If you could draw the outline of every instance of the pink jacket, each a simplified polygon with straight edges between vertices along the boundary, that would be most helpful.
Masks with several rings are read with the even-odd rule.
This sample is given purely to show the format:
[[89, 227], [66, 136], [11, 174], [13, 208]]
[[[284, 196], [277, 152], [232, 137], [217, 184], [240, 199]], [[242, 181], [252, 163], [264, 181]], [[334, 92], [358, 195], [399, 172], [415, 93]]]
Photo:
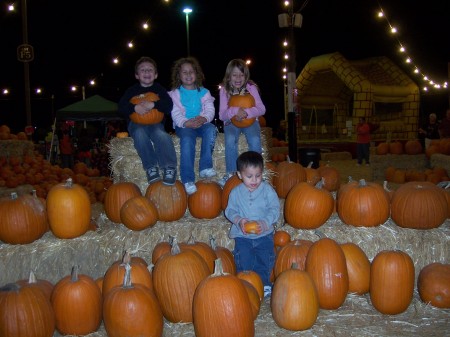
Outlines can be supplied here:
[[[177, 126], [181, 128], [184, 127], [184, 123], [189, 119], [186, 116], [186, 110], [182, 104], [179, 89], [175, 89], [167, 93], [172, 98], [173, 104], [173, 108], [171, 114], [173, 122], [174, 127]], [[202, 108], [200, 112], [200, 116], [205, 117], [208, 122], [212, 122], [215, 116], [215, 112], [214, 101], [215, 99], [210, 93], [207, 89], [207, 93], [201, 98]]]
[[[224, 122], [229, 120], [238, 113], [239, 107], [228, 107], [229, 96], [222, 86], [219, 93], [220, 97], [219, 106], [219, 119]], [[254, 97], [255, 101], [255, 107], [245, 109], [249, 118], [261, 116], [265, 114], [266, 109], [261, 99], [257, 86], [247, 83], [246, 87], [250, 94]]]

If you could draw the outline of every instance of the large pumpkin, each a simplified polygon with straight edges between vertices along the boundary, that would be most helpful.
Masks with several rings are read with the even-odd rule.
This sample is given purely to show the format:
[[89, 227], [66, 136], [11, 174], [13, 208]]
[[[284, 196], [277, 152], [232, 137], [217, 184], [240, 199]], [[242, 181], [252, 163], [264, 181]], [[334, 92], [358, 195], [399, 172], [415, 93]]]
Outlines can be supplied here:
[[50, 301], [41, 289], [37, 287], [26, 285], [22, 285], [15, 283], [10, 283], [0, 287], [0, 336], [9, 337], [53, 337], [55, 329], [55, 315]]
[[440, 308], [449, 309], [450, 307], [450, 264], [445, 264], [435, 262], [437, 263], [431, 263], [422, 268], [418, 276], [417, 287], [421, 300], [426, 303], [430, 303], [432, 306]]
[[171, 322], [176, 323], [182, 322], [188, 323], [193, 321], [192, 311], [194, 294], [200, 282], [211, 273], [204, 259], [195, 251], [191, 249], [186, 249], [181, 251], [179, 246], [175, 239], [174, 239], [170, 253], [164, 255], [157, 260], [152, 272], [154, 291], [161, 306], [164, 317]]
[[205, 261], [211, 273], [214, 271], [214, 263], [217, 258], [216, 254], [211, 246], [204, 242], [198, 241], [197, 242], [192, 235], [187, 242], [180, 242], [179, 245], [181, 251], [188, 250], [192, 250], [198, 253]]
[[63, 278], [55, 284], [51, 297], [51, 302], [55, 313], [56, 323], [56, 328], [62, 335], [85, 335], [97, 331], [102, 321], [102, 294], [94, 279], [89, 276], [78, 273], [78, 266], [74, 266], [70, 275]]
[[391, 218], [397, 225], [404, 228], [423, 229], [430, 229], [439, 227], [447, 219], [448, 209], [447, 201], [443, 190], [432, 183], [428, 182], [409, 182], [400, 186], [394, 193], [391, 200]]
[[183, 185], [178, 179], [173, 186], [166, 185], [161, 181], [156, 182], [148, 186], [145, 195], [148, 198], [154, 203], [158, 211], [158, 219], [161, 221], [175, 221], [181, 219], [185, 214], [187, 207], [187, 195]]
[[139, 231], [151, 227], [155, 225], [158, 219], [158, 213], [155, 205], [149, 199], [142, 195], [138, 195], [127, 200], [122, 206], [120, 210], [120, 214], [121, 222], [128, 228], [132, 230]]
[[319, 227], [327, 221], [333, 212], [335, 202], [331, 193], [323, 187], [323, 181], [318, 182], [314, 187], [306, 182], [300, 182], [293, 186], [286, 198], [284, 206], [284, 216], [287, 223], [291, 226], [298, 229], [314, 229]]
[[142, 194], [139, 188], [135, 183], [131, 182], [117, 182], [109, 187], [105, 194], [104, 205], [105, 213], [109, 220], [116, 223], [121, 223], [120, 211], [125, 202], [130, 199], [134, 197], [141, 196]]
[[414, 288], [415, 276], [414, 264], [410, 256], [405, 252], [397, 250], [385, 250], [379, 252], [372, 261], [370, 275], [370, 297], [374, 308], [383, 314], [394, 315], [404, 312], [408, 307], [412, 301]]
[[347, 269], [349, 277], [349, 293], [355, 293], [359, 295], [363, 295], [369, 291], [370, 279], [370, 269], [371, 265], [365, 253], [357, 244], [350, 242], [346, 243], [340, 245], [344, 253], [346, 260]]
[[227, 248], [222, 246], [218, 245], [217, 244], [214, 237], [211, 236], [210, 241], [210, 245], [217, 257], [221, 259], [224, 272], [235, 275], [236, 273], [236, 266], [233, 254], [230, 249]]
[[272, 292], [270, 304], [273, 318], [277, 325], [285, 329], [295, 331], [310, 329], [317, 319], [319, 311], [319, 306], [318, 293], [315, 284], [311, 277], [307, 272], [296, 269], [294, 263], [294, 267], [284, 271], [276, 278]]
[[190, 214], [195, 218], [202, 219], [212, 219], [218, 217], [222, 210], [222, 189], [218, 183], [208, 179], [204, 180], [200, 180], [195, 183], [197, 188], [197, 192], [188, 196], [188, 206]]
[[331, 192], [336, 191], [339, 189], [341, 181], [340, 176], [340, 174], [337, 168], [329, 166], [321, 166], [317, 169], [320, 175], [323, 179], [324, 181], [324, 188]]
[[390, 199], [383, 186], [377, 183], [367, 182], [363, 178], [356, 184], [352, 183], [348, 183], [348, 188], [342, 188], [339, 190], [337, 204], [337, 211], [340, 218], [346, 224], [358, 227], [373, 227], [381, 225], [388, 220], [390, 213]]
[[244, 280], [250, 283], [256, 289], [260, 299], [261, 301], [264, 297], [264, 285], [262, 280], [258, 273], [252, 270], [245, 270], [238, 272], [236, 275], [239, 279]]
[[148, 288], [140, 284], [135, 284], [131, 282], [130, 271], [131, 267], [128, 265], [124, 266], [126, 270], [122, 285], [113, 288], [109, 293], [104, 296], [103, 309], [103, 320], [108, 337], [141, 336], [161, 337], [163, 334], [163, 328], [164, 322], [160, 306], [153, 292]]
[[29, 195], [18, 196], [16, 192], [12, 192], [10, 197], [7, 197], [0, 199], [0, 240], [9, 244], [28, 244], [40, 238], [46, 233], [48, 226], [45, 207], [39, 198]]
[[308, 252], [306, 260], [306, 270], [311, 276], [317, 288], [320, 308], [330, 310], [339, 308], [345, 302], [349, 287], [349, 280], [345, 257], [341, 247], [337, 242], [329, 238], [321, 238], [312, 245]]
[[[231, 107], [250, 108], [255, 106], [255, 102], [254, 97], [250, 94], [246, 94], [242, 95], [232, 95], [229, 100], [228, 105]], [[239, 121], [234, 116], [231, 120], [231, 121], [234, 125], [240, 128], [243, 128], [248, 127], [252, 125], [256, 119], [257, 118], [247, 118]]]
[[275, 280], [282, 272], [291, 268], [293, 263], [297, 264], [297, 269], [304, 271], [305, 269], [306, 258], [309, 250], [313, 243], [312, 241], [308, 240], [297, 239], [292, 241], [279, 250], [277, 254], [274, 266], [274, 274]]
[[224, 337], [237, 336], [254, 337], [255, 331], [253, 313], [250, 301], [245, 288], [242, 282], [237, 276], [229, 274], [225, 274], [222, 269], [221, 260], [217, 259], [214, 273], [203, 280], [198, 286], [195, 292], [192, 306], [193, 310], [193, 319], [195, 334], [198, 337]]
[[306, 173], [304, 168], [298, 163], [293, 162], [289, 160], [278, 164], [276, 173], [273, 179], [273, 184], [279, 198], [285, 199], [292, 187], [301, 182], [306, 182]]
[[[152, 109], [152, 110], [142, 115], [135, 112], [133, 112], [130, 116], [131, 121], [138, 124], [144, 124], [146, 125], [159, 123], [163, 120], [164, 114], [156, 109]], [[148, 93], [141, 94], [133, 97], [130, 101], [131, 103], [136, 105], [143, 101], [155, 102], [159, 100], [159, 96], [152, 92], [146, 92]]]
[[89, 196], [86, 190], [81, 186], [73, 183], [71, 177], [64, 183], [58, 184], [53, 186], [48, 193], [46, 205], [49, 225], [51, 230], [56, 237], [63, 239], [69, 239], [81, 236], [88, 231], [91, 221], [91, 204]]
[[228, 204], [229, 195], [232, 189], [242, 183], [241, 179], [235, 174], [233, 176], [228, 179], [223, 187], [222, 194], [222, 206], [221, 204], [222, 210], [225, 210]]

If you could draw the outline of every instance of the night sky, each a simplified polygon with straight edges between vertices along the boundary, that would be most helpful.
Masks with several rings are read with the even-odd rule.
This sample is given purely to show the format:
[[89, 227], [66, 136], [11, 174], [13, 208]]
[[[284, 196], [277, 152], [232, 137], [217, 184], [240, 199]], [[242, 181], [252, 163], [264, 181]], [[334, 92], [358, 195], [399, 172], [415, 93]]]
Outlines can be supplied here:
[[[268, 122], [274, 126], [284, 115], [282, 68], [284, 64], [282, 42], [288, 34], [288, 29], [278, 27], [278, 14], [285, 12], [282, 1], [236, 0], [171, 1], [167, 3], [162, 0], [94, 1], [50, 1], [27, 0], [28, 42], [34, 47], [35, 58], [30, 64], [32, 121], [34, 125], [51, 124], [56, 110], [82, 99], [81, 92], [73, 93], [68, 88], [73, 84], [86, 87], [86, 98], [97, 93], [116, 102], [125, 89], [135, 82], [133, 69], [136, 59], [144, 55], [154, 58], [159, 66], [159, 82], [170, 88], [170, 68], [175, 60], [187, 54], [185, 14], [181, 10], [188, 5], [195, 11], [189, 16], [190, 54], [198, 58], [206, 76], [205, 86], [217, 97], [217, 86], [222, 79], [228, 61], [234, 58], [252, 59], [251, 77], [260, 86], [262, 98], [266, 105]], [[447, 77], [447, 65], [450, 60], [450, 1], [440, 0], [419, 1], [413, 0], [380, 1], [294, 0], [294, 9], [303, 15], [303, 26], [294, 30], [296, 49], [296, 75], [311, 57], [336, 52], [351, 60], [385, 55], [409, 73], [409, 68], [404, 63], [404, 55], [398, 54], [398, 42], [388, 34], [386, 21], [375, 18], [380, 5], [387, 14], [391, 24], [399, 27], [398, 39], [407, 46], [408, 52], [422, 71], [439, 81], [445, 81]], [[0, 122], [21, 130], [26, 123], [23, 64], [17, 60], [16, 49], [23, 40], [19, 1], [17, 13], [8, 13], [5, 8], [7, 1], [1, 1], [0, 24], [0, 40], [2, 44], [0, 56], [0, 89], [7, 87], [12, 91], [8, 99], [0, 95]], [[438, 94], [428, 94], [423, 97], [424, 110], [439, 109], [438, 113], [443, 113], [448, 104], [448, 92]], [[32, 91], [38, 86], [45, 90], [39, 99]], [[148, 19], [151, 29], [144, 33], [140, 27]], [[130, 51], [125, 44], [132, 38], [136, 47]], [[87, 84], [92, 77], [98, 84], [93, 88]], [[111, 61], [118, 55], [121, 65], [113, 65]]]

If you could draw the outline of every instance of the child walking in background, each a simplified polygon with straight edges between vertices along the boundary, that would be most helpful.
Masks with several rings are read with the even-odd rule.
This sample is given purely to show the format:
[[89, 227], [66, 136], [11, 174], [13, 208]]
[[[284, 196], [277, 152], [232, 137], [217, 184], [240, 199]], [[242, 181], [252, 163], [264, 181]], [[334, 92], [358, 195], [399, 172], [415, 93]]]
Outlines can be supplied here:
[[366, 121], [365, 117], [360, 117], [359, 122], [356, 127], [357, 139], [357, 166], [361, 165], [363, 160], [365, 160], [366, 167], [370, 165], [370, 126]]
[[[264, 162], [261, 154], [254, 151], [248, 151], [241, 154], [237, 160], [237, 173], [242, 182], [230, 192], [227, 206], [224, 213], [226, 217], [232, 224], [228, 236], [236, 241], [233, 253], [236, 265], [237, 272], [249, 270], [255, 271], [262, 279], [264, 286], [264, 295], [268, 296], [271, 292], [271, 286], [270, 275], [275, 262], [274, 243], [274, 224], [278, 221], [280, 214], [280, 202], [277, 193], [269, 183], [263, 179]], [[251, 234], [247, 233], [245, 229], [245, 224], [251, 221], [257, 221], [256, 232]]]
[[[228, 63], [220, 89], [219, 114], [219, 118], [224, 124], [225, 154], [226, 175], [218, 182], [222, 187], [236, 171], [236, 160], [238, 156], [238, 151], [239, 137], [242, 132], [245, 135], [249, 151], [262, 152], [261, 137], [261, 129], [259, 124], [258, 117], [265, 114], [266, 109], [260, 97], [258, 86], [250, 79], [250, 72], [248, 67], [244, 60], [238, 59], [233, 59]], [[250, 126], [250, 121], [245, 122], [248, 119], [256, 119]]]
[[[127, 89], [119, 101], [118, 106], [120, 113], [126, 117], [128, 124], [128, 132], [133, 139], [136, 150], [142, 161], [142, 165], [147, 175], [149, 185], [161, 179], [159, 170], [163, 169], [163, 183], [167, 185], [174, 185], [177, 177], [177, 161], [176, 154], [172, 138], [165, 130], [164, 125], [165, 117], [170, 115], [173, 105], [172, 100], [164, 87], [155, 81], [158, 76], [157, 66], [155, 61], [149, 57], [142, 57], [135, 63], [135, 78], [139, 81]], [[140, 115], [144, 115], [152, 110], [153, 108], [164, 114], [162, 121], [154, 124], [142, 124], [133, 122], [130, 118], [130, 115], [135, 112]], [[143, 100], [136, 104], [132, 103], [130, 99], [150, 92], [155, 93], [159, 99], [155, 101]]]
[[201, 137], [201, 149], [199, 163], [199, 174], [200, 178], [209, 178], [215, 176], [216, 172], [213, 167], [212, 155], [214, 148], [217, 132], [215, 125], [211, 123], [215, 115], [214, 99], [209, 90], [203, 87], [204, 74], [197, 60], [192, 57], [178, 59], [174, 64], [172, 70], [172, 89], [169, 94], [173, 101], [173, 108], [171, 113], [175, 131], [180, 140], [180, 175], [186, 191], [189, 195], [195, 193], [197, 190], [195, 183], [195, 174], [194, 170], [196, 150], [196, 141], [197, 137]]

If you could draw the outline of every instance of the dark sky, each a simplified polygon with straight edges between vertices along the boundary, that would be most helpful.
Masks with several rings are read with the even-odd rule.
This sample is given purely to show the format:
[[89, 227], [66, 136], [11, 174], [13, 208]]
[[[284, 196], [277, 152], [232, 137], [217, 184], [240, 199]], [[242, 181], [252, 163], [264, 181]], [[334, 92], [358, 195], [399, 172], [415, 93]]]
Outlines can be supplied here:
[[[86, 1], [27, 0], [28, 12], [28, 42], [34, 47], [35, 58], [30, 64], [31, 88], [42, 87], [45, 91], [39, 100], [32, 91], [31, 105], [33, 124], [47, 123], [53, 120], [52, 112], [81, 99], [81, 93], [74, 94], [69, 91], [70, 84], [85, 85], [87, 97], [98, 93], [116, 102], [125, 89], [134, 82], [133, 66], [137, 58], [143, 55], [151, 56], [158, 62], [159, 81], [168, 88], [170, 84], [170, 68], [173, 62], [187, 53], [185, 16], [181, 9], [186, 5], [191, 5], [194, 11], [189, 17], [191, 55], [198, 57], [206, 76], [205, 86], [215, 95], [229, 60], [233, 58], [252, 59], [251, 76], [260, 86], [263, 101], [267, 104], [267, 121], [275, 123], [284, 115], [282, 68], [284, 64], [281, 44], [289, 31], [278, 27], [278, 14], [285, 12], [282, 0], [189, 0], [183, 1], [173, 0], [167, 3], [162, 0]], [[377, 19], [375, 15], [381, 4], [392, 24], [400, 28], [399, 40], [407, 45], [409, 53], [421, 70], [440, 81], [447, 78], [447, 64], [450, 60], [450, 1], [442, 0], [417, 1], [413, 0], [378, 1], [366, 0], [294, 0], [294, 11], [300, 10], [303, 17], [302, 28], [295, 28], [297, 75], [311, 57], [338, 51], [349, 60], [385, 55], [403, 68], [404, 57], [397, 52], [397, 41], [389, 35], [386, 21]], [[17, 14], [5, 12], [5, 1], [1, 1], [0, 32], [1, 49], [0, 58], [0, 88], [8, 87], [12, 92], [8, 99], [0, 95], [0, 123], [25, 125], [23, 64], [17, 61], [16, 48], [22, 41], [22, 24], [19, 1]], [[426, 99], [448, 104], [448, 98], [444, 93]], [[144, 33], [139, 26], [148, 18], [151, 26], [150, 30]], [[133, 50], [127, 49], [126, 44], [132, 38], [136, 46]], [[98, 86], [91, 88], [87, 83], [90, 78], [95, 78]], [[111, 59], [118, 55], [121, 61], [119, 66], [113, 65]]]

